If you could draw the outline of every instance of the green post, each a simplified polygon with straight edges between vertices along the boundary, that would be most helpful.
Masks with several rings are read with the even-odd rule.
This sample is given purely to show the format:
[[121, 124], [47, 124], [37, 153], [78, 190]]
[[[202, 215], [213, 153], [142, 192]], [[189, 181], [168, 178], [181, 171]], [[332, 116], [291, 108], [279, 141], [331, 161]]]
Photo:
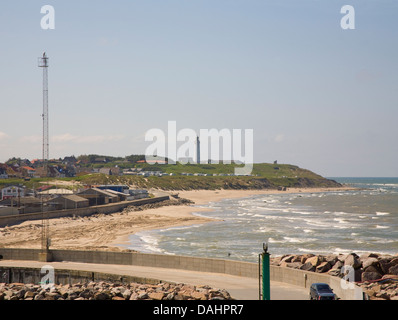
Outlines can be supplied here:
[[266, 251], [268, 250], [268, 246], [264, 244], [263, 247], [264, 250], [262, 254], [262, 300], [270, 300], [270, 254]]

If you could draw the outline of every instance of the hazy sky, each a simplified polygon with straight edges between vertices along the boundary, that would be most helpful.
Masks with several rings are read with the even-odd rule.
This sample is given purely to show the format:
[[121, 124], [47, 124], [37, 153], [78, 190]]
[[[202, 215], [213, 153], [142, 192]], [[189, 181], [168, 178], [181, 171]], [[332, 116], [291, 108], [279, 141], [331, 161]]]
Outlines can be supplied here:
[[[277, 162], [295, 164], [326, 176], [398, 176], [398, 0], [357, 1], [303, 0], [165, 0], [67, 1], [5, 0], [0, 3], [0, 41], [1, 48], [0, 71], [0, 163], [11, 157], [40, 158], [42, 153], [42, 70], [37, 67], [37, 59], [45, 50], [49, 58], [50, 158], [93, 153], [120, 156], [143, 153], [150, 143], [144, 141], [145, 132], [153, 128], [167, 129], [167, 121], [177, 121], [177, 129], [254, 129], [254, 162]], [[42, 18], [41, 7], [48, 4], [55, 8], [55, 30], [42, 30], [40, 23]], [[344, 15], [339, 11], [347, 3], [355, 8], [355, 30], [342, 30], [340, 22]]]

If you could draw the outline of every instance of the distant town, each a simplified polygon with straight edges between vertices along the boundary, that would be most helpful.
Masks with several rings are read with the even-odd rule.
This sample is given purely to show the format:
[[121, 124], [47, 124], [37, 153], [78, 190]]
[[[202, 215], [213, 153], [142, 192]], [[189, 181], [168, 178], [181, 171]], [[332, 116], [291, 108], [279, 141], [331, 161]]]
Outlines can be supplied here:
[[[77, 182], [73, 178], [93, 174], [102, 174], [108, 176], [141, 176], [145, 177], [154, 176], [158, 177], [175, 175], [184, 176], [234, 176], [234, 173], [207, 173], [199, 172], [195, 173], [189, 172], [168, 173], [163, 171], [162, 164], [167, 164], [167, 159], [158, 166], [147, 162], [144, 155], [133, 155], [125, 157], [117, 157], [94, 155], [83, 155], [78, 157], [72, 156], [46, 161], [39, 159], [28, 160], [30, 159], [12, 158], [4, 163], [0, 163], [0, 216], [61, 210], [76, 209], [113, 203], [141, 199], [151, 197], [147, 189], [133, 188], [126, 184], [90, 184]], [[30, 187], [26, 186], [31, 179], [34, 183]], [[65, 182], [58, 186], [54, 181]], [[68, 184], [64, 178], [72, 178]], [[188, 159], [188, 163], [193, 162], [192, 159]]]
[[[72, 156], [56, 159], [51, 159], [46, 164], [43, 160], [37, 159], [30, 160], [28, 159], [14, 158], [10, 159], [5, 163], [0, 163], [0, 179], [18, 178], [28, 180], [32, 178], [42, 178], [46, 177], [57, 178], [61, 178], [74, 177], [91, 173], [100, 173], [110, 175], [133, 175], [152, 176], [173, 175], [176, 173], [165, 173], [162, 169], [162, 164], [167, 164], [169, 160], [157, 161], [158, 166], [145, 159], [145, 155], [134, 155], [123, 157], [117, 157], [93, 155], [85, 155], [77, 157]], [[209, 174], [199, 172], [195, 173], [189, 172], [179, 172], [180, 175], [197, 176], [217, 175], [224, 176], [233, 176], [233, 173], [217, 173]], [[185, 163], [194, 164], [193, 159], [183, 159]], [[211, 161], [206, 162], [211, 164]]]
[[274, 189], [285, 190], [291, 187], [337, 187], [342, 186], [334, 181], [322, 177], [311, 171], [288, 164], [279, 164], [276, 160], [272, 163], [254, 163], [252, 175], [238, 176], [234, 173], [234, 167], [241, 165], [237, 163], [214, 163], [210, 161], [198, 164], [190, 159], [184, 159], [184, 164], [179, 162], [170, 164], [167, 158], [161, 163], [151, 163], [145, 159], [145, 155], [134, 155], [123, 157], [118, 157], [95, 155], [80, 155], [48, 160], [12, 158], [4, 163], [0, 163], [0, 215], [19, 214], [59, 210], [76, 209], [125, 201], [147, 198], [152, 196], [147, 190], [166, 190], [170, 191], [187, 190], [248, 189]]
[[[130, 156], [129, 160], [110, 157], [95, 156], [69, 156], [62, 159], [52, 159], [47, 162], [37, 159], [32, 160], [17, 158], [10, 159], [5, 163], [0, 163], [0, 179], [4, 187], [0, 189], [0, 216], [53, 211], [83, 208], [146, 198], [150, 196], [147, 190], [141, 189], [131, 189], [126, 185], [91, 185], [70, 183], [67, 187], [48, 184], [40, 178], [52, 178], [56, 179], [72, 177], [94, 173], [101, 173], [109, 175], [140, 174], [142, 168], [131, 167], [135, 162], [142, 163], [143, 156]], [[19, 183], [12, 184], [16, 181], [28, 181], [32, 180], [40, 180], [34, 187], [29, 188]], [[160, 174], [157, 172], [150, 172], [150, 174]], [[114, 164], [120, 162], [120, 166]], [[107, 163], [112, 165], [106, 166]]]

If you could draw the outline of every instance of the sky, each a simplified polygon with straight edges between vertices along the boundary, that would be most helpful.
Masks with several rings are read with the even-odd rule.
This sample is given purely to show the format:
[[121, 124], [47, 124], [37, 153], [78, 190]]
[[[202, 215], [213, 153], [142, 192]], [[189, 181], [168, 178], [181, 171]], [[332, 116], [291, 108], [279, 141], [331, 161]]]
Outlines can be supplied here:
[[[42, 156], [42, 69], [38, 67], [38, 58], [45, 51], [49, 57], [49, 82], [50, 158], [87, 154], [122, 156], [144, 153], [150, 143], [144, 140], [149, 129], [158, 128], [167, 133], [168, 121], [175, 121], [178, 129], [249, 129], [253, 129], [253, 154], [255, 162], [273, 162], [294, 164], [328, 177], [354, 176], [398, 176], [398, 62], [398, 2], [394, 0], [301, 0], [166, 0], [66, 1], [9, 0], [0, 2], [0, 163], [14, 157], [34, 159]], [[54, 9], [55, 29], [41, 29], [41, 7], [50, 4]], [[343, 29], [341, 8], [348, 4], [355, 9], [355, 29]]]

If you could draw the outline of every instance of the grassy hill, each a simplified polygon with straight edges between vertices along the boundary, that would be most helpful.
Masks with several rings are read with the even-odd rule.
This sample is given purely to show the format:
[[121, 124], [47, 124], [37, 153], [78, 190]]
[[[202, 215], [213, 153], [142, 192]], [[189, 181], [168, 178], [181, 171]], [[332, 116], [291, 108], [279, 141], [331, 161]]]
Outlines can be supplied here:
[[[297, 166], [286, 164], [272, 164], [262, 163], [253, 165], [252, 176], [213, 176], [213, 174], [233, 174], [234, 170], [237, 165], [231, 164], [190, 164], [184, 165], [180, 164], [172, 165], [154, 165], [142, 164], [138, 166], [147, 171], [161, 171], [165, 173], [173, 173], [176, 175], [170, 176], [120, 176], [100, 174], [88, 174], [77, 177], [57, 179], [68, 181], [78, 181], [81, 183], [90, 185], [97, 184], [125, 184], [139, 188], [154, 188], [166, 190], [183, 190], [206, 189], [210, 190], [221, 189], [275, 189], [279, 187], [337, 187], [341, 185], [334, 181], [325, 178], [308, 170], [300, 168]], [[14, 184], [14, 185], [23, 184], [30, 188], [34, 187], [38, 187], [40, 182], [49, 181], [49, 179], [41, 178], [28, 181], [20, 179], [12, 179], [0, 180], [0, 186]], [[210, 176], [192, 176], [180, 175], [183, 173], [189, 173], [193, 174], [197, 173], [210, 174]]]
[[[165, 173], [173, 173], [176, 175], [159, 177], [155, 176], [143, 177], [145, 176], [113, 176], [98, 174], [91, 174], [77, 178], [83, 183], [90, 184], [110, 184], [114, 183], [131, 185], [140, 188], [156, 188], [166, 190], [221, 189], [275, 189], [279, 187], [338, 187], [342, 185], [332, 180], [329, 180], [308, 170], [300, 168], [297, 166], [286, 164], [271, 164], [263, 163], [261, 164], [254, 164], [252, 176], [213, 176], [213, 174], [233, 174], [236, 165], [232, 164], [203, 164], [149, 165], [147, 164], [139, 166], [148, 171], [161, 171]], [[197, 173], [210, 174], [210, 176], [192, 176], [180, 175], [183, 173], [189, 173], [193, 174]]]

